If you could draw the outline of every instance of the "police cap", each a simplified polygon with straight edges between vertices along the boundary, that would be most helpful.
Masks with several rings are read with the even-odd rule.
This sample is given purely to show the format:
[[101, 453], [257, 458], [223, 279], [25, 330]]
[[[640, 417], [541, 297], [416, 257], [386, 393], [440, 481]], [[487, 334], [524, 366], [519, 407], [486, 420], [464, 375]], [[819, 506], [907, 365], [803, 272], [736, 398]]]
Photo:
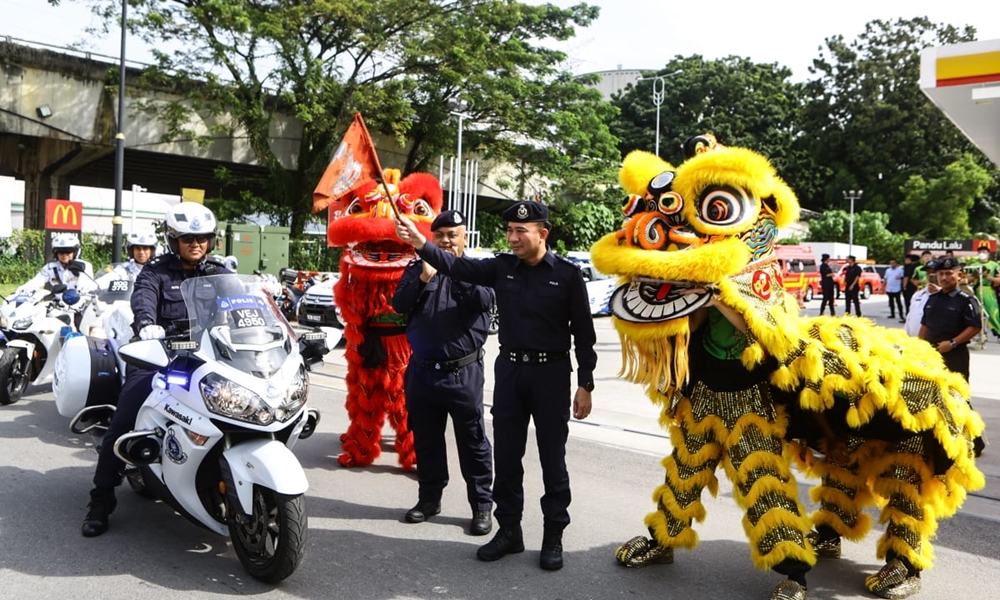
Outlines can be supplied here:
[[505, 222], [516, 222], [520, 223], [535, 222], [547, 222], [549, 217], [549, 210], [547, 206], [541, 202], [531, 201], [520, 201], [503, 212], [502, 217]]
[[951, 270], [956, 269], [960, 267], [960, 263], [953, 257], [944, 257], [944, 258], [937, 260], [936, 270]]
[[431, 225], [431, 231], [435, 231], [442, 227], [452, 227], [463, 226], [467, 223], [464, 217], [458, 210], [447, 210], [440, 213], [434, 220]]

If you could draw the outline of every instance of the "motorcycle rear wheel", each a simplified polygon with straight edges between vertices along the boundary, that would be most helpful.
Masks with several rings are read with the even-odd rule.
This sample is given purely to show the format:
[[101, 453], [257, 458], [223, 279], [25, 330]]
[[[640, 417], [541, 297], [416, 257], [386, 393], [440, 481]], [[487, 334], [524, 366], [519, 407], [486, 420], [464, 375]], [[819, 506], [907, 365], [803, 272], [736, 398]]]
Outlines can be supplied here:
[[255, 485], [252, 498], [253, 512], [244, 523], [230, 518], [229, 529], [234, 551], [248, 573], [255, 578], [267, 583], [276, 583], [290, 576], [296, 569], [304, 553], [307, 529], [307, 519], [303, 494], [291, 496], [280, 494], [270, 489]]
[[5, 348], [0, 356], [0, 405], [9, 405], [18, 401], [25, 390], [28, 382], [27, 375], [22, 369], [22, 364], [19, 358], [20, 349], [15, 348]]

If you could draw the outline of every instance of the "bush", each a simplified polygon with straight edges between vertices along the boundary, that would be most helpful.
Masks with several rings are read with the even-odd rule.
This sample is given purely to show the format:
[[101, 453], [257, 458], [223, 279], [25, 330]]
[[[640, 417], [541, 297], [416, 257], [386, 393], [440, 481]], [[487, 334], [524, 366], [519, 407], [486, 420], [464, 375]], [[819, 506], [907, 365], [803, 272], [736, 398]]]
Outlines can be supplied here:
[[[0, 239], [0, 284], [21, 285], [36, 275], [43, 265], [53, 259], [45, 254], [45, 242], [46, 230], [19, 230], [13, 232], [11, 237]], [[83, 233], [81, 258], [93, 264], [96, 270], [110, 263], [112, 256], [112, 241], [111, 236]]]
[[343, 248], [327, 248], [325, 238], [321, 239], [309, 239], [289, 240], [289, 267], [293, 269], [311, 271], [329, 271], [334, 272], [339, 271], [339, 262]]

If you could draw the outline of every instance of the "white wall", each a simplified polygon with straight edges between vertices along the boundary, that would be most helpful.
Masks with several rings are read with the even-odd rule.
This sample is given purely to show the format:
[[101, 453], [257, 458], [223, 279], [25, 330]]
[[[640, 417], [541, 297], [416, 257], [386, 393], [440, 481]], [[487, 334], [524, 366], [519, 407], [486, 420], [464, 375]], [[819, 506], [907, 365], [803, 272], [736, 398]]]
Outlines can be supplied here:
[[[11, 177], [0, 176], [0, 238], [10, 237], [13, 229], [20, 229], [23, 222], [22, 216], [24, 196], [24, 183]], [[17, 217], [19, 222], [15, 228], [14, 224], [14, 217], [13, 206], [16, 200], [19, 206]]]

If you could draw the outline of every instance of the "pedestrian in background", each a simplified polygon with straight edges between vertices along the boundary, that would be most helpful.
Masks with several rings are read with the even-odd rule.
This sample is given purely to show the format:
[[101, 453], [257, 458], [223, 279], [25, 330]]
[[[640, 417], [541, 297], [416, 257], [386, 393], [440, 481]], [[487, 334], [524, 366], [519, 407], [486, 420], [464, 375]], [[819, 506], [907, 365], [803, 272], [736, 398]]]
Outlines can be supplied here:
[[847, 265], [843, 268], [843, 273], [845, 304], [845, 314], [850, 316], [852, 303], [854, 304], [856, 317], [862, 316], [859, 300], [862, 271], [861, 267], [857, 265], [855, 256], [852, 255], [847, 257]]
[[[472, 512], [471, 535], [486, 535], [492, 530], [492, 448], [485, 430], [483, 397], [484, 381], [483, 346], [488, 335], [489, 313], [496, 298], [490, 288], [457, 281], [439, 272], [426, 261], [414, 260], [405, 270], [394, 294], [392, 305], [395, 312], [407, 315], [406, 335], [413, 351], [404, 376], [404, 383], [409, 426], [414, 435], [419, 487], [417, 504], [405, 514], [406, 523], [420, 523], [440, 513], [442, 493], [449, 480], [445, 431], [449, 414], [452, 420], [460, 466]], [[462, 256], [468, 241], [465, 218], [460, 212], [451, 210], [437, 216], [431, 224], [435, 246], [458, 257]]]
[[899, 322], [905, 323], [905, 314], [902, 296], [903, 289], [904, 269], [898, 263], [897, 259], [890, 259], [889, 266], [884, 275], [885, 286], [885, 290], [889, 300], [890, 318], [896, 318], [896, 312], [898, 308]]
[[[907, 317], [911, 314], [911, 302], [914, 295], [919, 290], [915, 277], [915, 271], [919, 262], [919, 257], [915, 254], [911, 253], [904, 257], [903, 278], [903, 295], [905, 308]], [[906, 317], [900, 321], [906, 323]]]
[[835, 289], [836, 285], [832, 268], [829, 264], [830, 254], [823, 253], [821, 259], [821, 265], [819, 270], [822, 295], [822, 300], [820, 310], [820, 315], [824, 314], [824, 309], [829, 306], [830, 316], [836, 316], [835, 309]]
[[507, 237], [512, 254], [477, 260], [455, 257], [428, 243], [409, 219], [402, 217], [397, 220], [397, 233], [401, 240], [412, 244], [422, 258], [453, 278], [493, 287], [498, 297], [500, 353], [496, 360], [493, 410], [495, 479], [494, 492], [498, 530], [494, 538], [476, 551], [478, 559], [489, 562], [525, 550], [521, 525], [524, 503], [522, 462], [526, 447], [529, 421], [534, 422], [545, 493], [540, 500], [545, 526], [539, 562], [541, 569], [556, 570], [563, 567], [562, 534], [569, 522], [570, 486], [565, 457], [570, 411], [571, 337], [577, 361], [577, 387], [572, 399], [572, 416], [584, 420], [591, 412], [596, 338], [585, 282], [578, 266], [547, 249], [546, 242], [550, 229], [548, 208], [540, 202], [522, 201], [507, 209], [502, 216], [507, 225]]

